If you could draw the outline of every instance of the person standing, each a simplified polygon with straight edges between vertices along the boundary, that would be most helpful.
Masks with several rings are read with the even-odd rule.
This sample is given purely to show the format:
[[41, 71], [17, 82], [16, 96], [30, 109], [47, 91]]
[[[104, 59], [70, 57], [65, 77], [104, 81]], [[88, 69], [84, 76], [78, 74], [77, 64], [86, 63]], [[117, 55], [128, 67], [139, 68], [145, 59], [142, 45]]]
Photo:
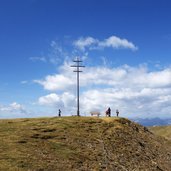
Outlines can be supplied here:
[[111, 117], [111, 110], [109, 106], [108, 111], [108, 116]]
[[61, 116], [61, 110], [59, 108], [58, 115], [60, 118]]
[[119, 115], [119, 111], [120, 110], [116, 109], [116, 114], [118, 118]]

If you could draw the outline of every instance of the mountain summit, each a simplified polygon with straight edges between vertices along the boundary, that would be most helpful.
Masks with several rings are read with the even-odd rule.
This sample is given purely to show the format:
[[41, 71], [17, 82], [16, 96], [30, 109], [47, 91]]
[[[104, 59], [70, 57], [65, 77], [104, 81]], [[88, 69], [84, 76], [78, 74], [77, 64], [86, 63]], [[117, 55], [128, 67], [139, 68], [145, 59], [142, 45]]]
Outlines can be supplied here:
[[151, 132], [145, 127], [130, 121], [124, 118], [106, 118], [84, 117], [62, 117], [58, 118], [53, 118], [26, 119], [4, 120], [0, 120], [0, 134], [1, 138], [0, 145], [0, 150], [1, 154], [0, 161], [0, 170], [19, 170], [24, 171], [28, 170], [43, 171], [56, 171], [60, 170], [69, 171], [87, 171], [91, 170], [120, 171], [169, 171], [171, 167], [171, 154], [170, 141], [156, 135]]

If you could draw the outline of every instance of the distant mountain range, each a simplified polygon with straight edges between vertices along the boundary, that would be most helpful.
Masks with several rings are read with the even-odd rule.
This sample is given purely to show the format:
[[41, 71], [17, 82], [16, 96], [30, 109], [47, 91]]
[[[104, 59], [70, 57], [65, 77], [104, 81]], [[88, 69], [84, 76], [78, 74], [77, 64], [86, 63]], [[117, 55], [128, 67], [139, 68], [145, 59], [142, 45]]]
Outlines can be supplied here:
[[133, 118], [129, 119], [140, 124], [144, 126], [158, 126], [171, 125], [171, 118], [159, 118], [155, 117], [157, 118]]

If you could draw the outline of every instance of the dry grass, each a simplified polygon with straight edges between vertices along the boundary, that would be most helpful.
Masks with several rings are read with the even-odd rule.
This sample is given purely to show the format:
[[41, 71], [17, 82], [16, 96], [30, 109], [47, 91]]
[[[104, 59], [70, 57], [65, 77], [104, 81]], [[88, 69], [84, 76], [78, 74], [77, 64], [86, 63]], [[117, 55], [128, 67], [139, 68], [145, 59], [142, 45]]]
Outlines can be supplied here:
[[133, 170], [157, 170], [158, 167], [167, 171], [171, 164], [170, 158], [167, 159], [167, 155], [171, 155], [162, 147], [163, 143], [156, 137], [146, 129], [143, 127], [123, 118], [106, 118], [84, 117], [63, 117], [59, 118], [55, 117], [55, 118], [22, 119], [8, 120], [0, 120], [0, 135], [1, 139], [0, 144], [0, 170], [4, 171], [8, 170], [17, 171], [37, 171], [80, 170], [112, 170], [117, 171], [128, 170], [132, 171]]
[[154, 133], [159, 136], [162, 136], [170, 140], [171, 140], [171, 126], [155, 126], [153, 127], [149, 127], [150, 130]]

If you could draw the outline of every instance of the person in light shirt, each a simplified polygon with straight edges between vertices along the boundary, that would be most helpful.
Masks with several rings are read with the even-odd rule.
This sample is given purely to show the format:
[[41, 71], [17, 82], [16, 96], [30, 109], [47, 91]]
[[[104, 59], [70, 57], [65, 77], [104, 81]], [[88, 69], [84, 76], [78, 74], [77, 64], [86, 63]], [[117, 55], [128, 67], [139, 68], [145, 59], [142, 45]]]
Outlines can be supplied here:
[[116, 114], [118, 118], [119, 116], [119, 111], [120, 110], [116, 109]]

